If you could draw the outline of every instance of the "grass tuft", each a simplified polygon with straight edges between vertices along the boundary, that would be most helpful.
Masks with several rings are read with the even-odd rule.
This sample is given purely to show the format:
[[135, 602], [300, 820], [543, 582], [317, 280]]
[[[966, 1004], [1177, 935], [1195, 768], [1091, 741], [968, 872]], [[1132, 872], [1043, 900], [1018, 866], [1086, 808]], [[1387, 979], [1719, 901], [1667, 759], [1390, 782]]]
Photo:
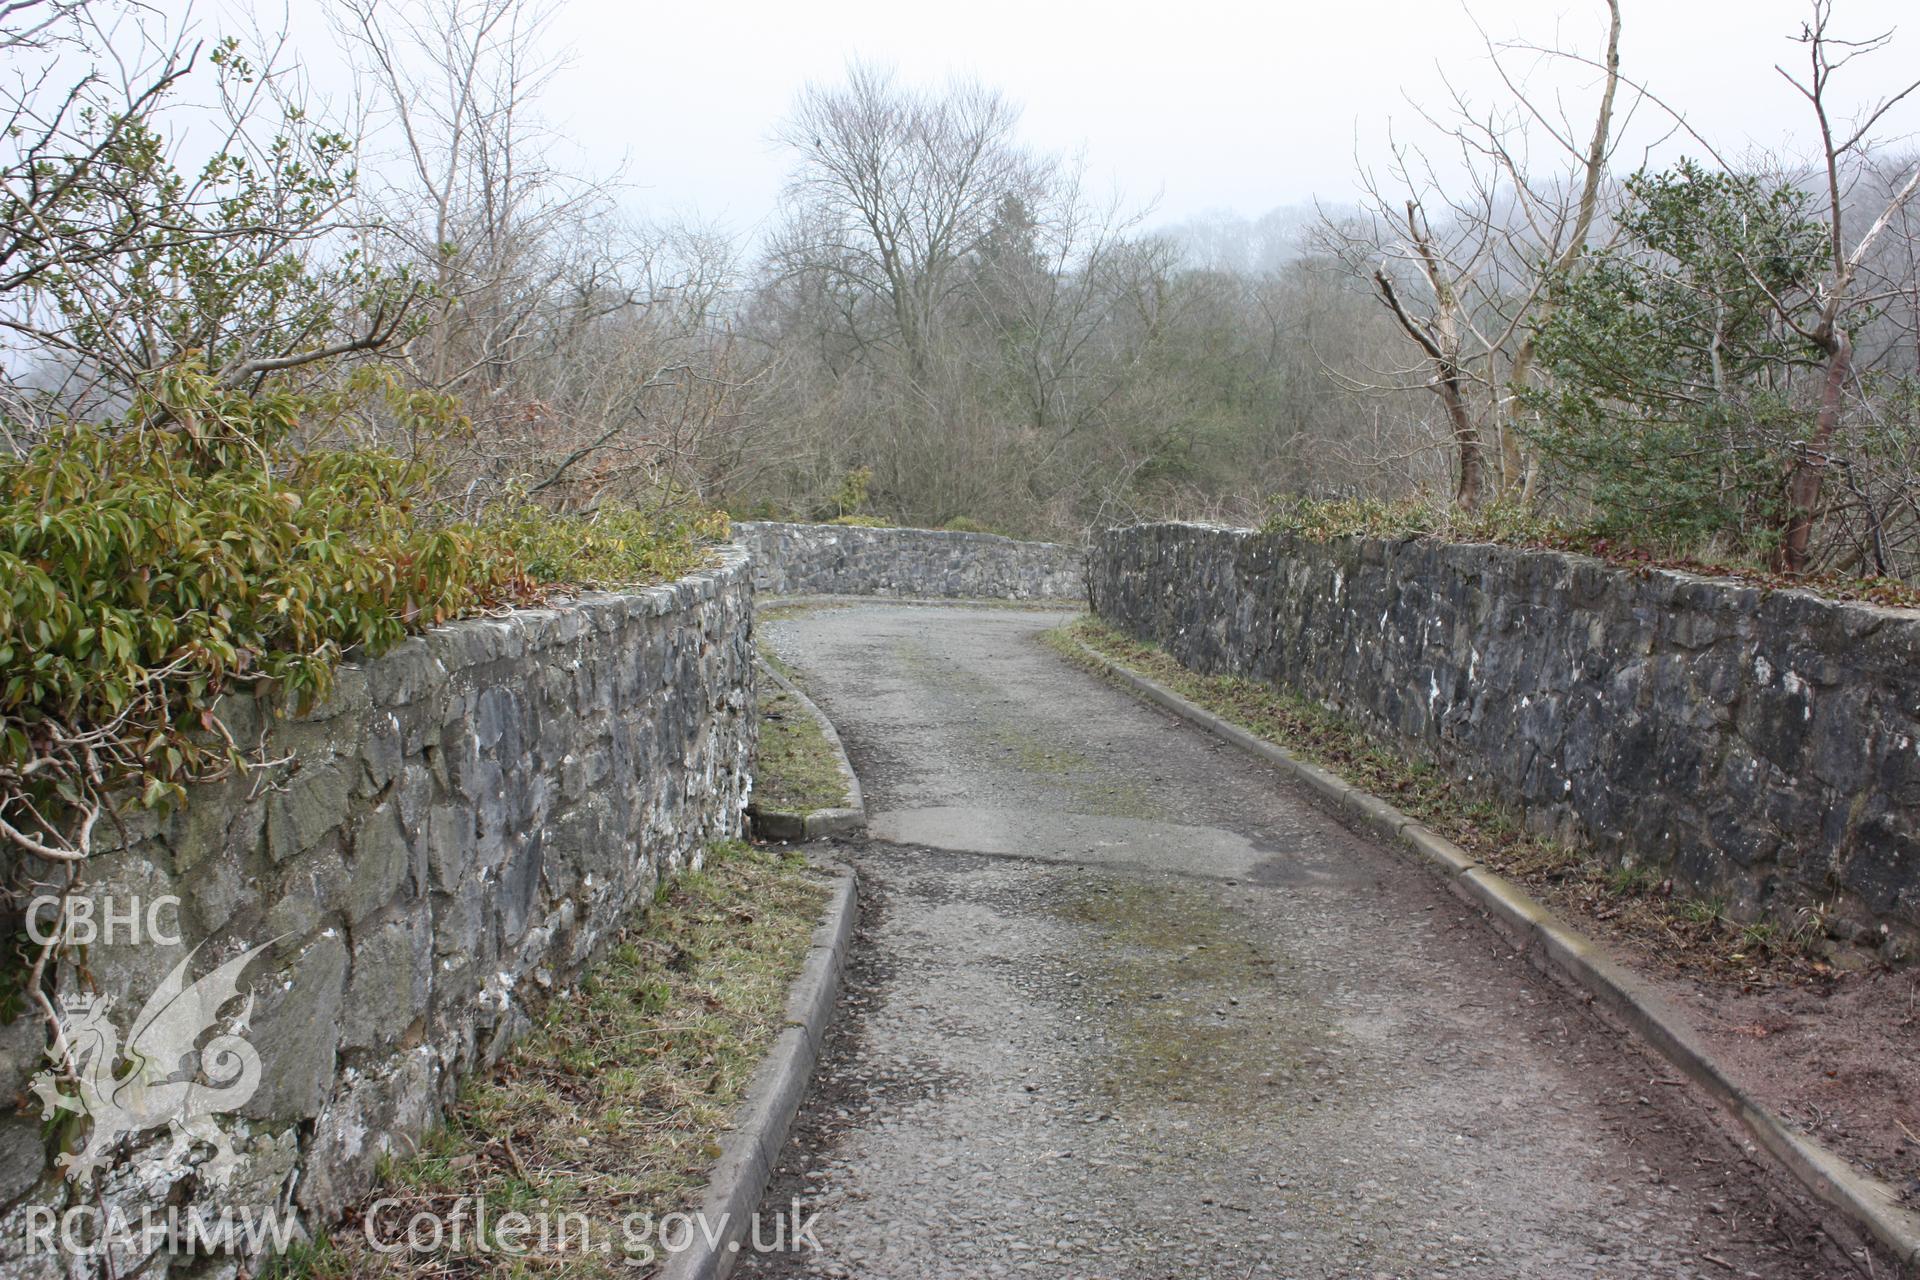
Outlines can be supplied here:
[[[702, 870], [679, 876], [589, 971], [577, 988], [550, 1001], [533, 1030], [489, 1077], [468, 1082], [442, 1125], [423, 1140], [417, 1153], [383, 1170], [383, 1183], [333, 1236], [289, 1252], [262, 1274], [280, 1280], [509, 1276], [578, 1278], [634, 1275], [627, 1224], [688, 1209], [719, 1151], [718, 1142], [754, 1070], [781, 1028], [788, 987], [801, 967], [829, 889], [801, 858], [728, 841], [711, 849]], [[471, 1239], [474, 1211], [466, 1200], [467, 1241], [422, 1251], [376, 1252], [368, 1240], [403, 1241], [416, 1212], [452, 1217], [467, 1196], [483, 1201], [489, 1222], [515, 1211], [584, 1224], [562, 1247], [520, 1256], [483, 1250]]]
[[763, 681], [758, 699], [760, 722], [759, 744], [754, 767], [753, 804], [757, 810], [804, 814], [815, 810], [847, 806], [851, 802], [834, 748], [807, 707], [792, 694], [769, 681]]

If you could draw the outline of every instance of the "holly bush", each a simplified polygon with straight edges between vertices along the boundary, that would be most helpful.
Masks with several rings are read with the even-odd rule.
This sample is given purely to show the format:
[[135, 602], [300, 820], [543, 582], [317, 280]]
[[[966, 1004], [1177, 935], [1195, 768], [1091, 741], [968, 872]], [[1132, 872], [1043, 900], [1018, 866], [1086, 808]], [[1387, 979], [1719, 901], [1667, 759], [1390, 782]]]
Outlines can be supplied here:
[[1819, 364], [1819, 351], [1778, 319], [1783, 307], [1811, 325], [1827, 241], [1807, 195], [1788, 182], [1758, 176], [1722, 173], [1686, 161], [1671, 172], [1634, 174], [1626, 180], [1620, 244], [1586, 258], [1561, 286], [1554, 309], [1537, 336], [1541, 366], [1553, 376], [1546, 386], [1524, 392], [1529, 435], [1552, 482], [1589, 505], [1595, 531], [1667, 553], [1711, 548], [1736, 558], [1766, 559], [1785, 520], [1783, 484], [1796, 441], [1811, 436], [1813, 407], [1806, 372]]

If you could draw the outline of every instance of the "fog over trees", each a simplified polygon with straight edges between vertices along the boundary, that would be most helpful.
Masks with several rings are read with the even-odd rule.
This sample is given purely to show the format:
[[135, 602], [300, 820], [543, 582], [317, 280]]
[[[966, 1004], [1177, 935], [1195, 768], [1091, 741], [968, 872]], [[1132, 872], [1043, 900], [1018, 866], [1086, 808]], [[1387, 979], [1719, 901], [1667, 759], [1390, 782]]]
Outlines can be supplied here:
[[[1856, 98], [1848, 75], [1856, 59], [1911, 57], [1885, 33], [1851, 29], [1844, 0], [1809, 4], [1794, 63], [1751, 68], [1756, 83], [1785, 74], [1802, 94], [1815, 155], [1724, 153], [1633, 74], [1636, 9], [1593, 0], [1594, 47], [1489, 44], [1383, 153], [1355, 156], [1361, 200], [1161, 223], [1149, 204], [1098, 187], [1081, 160], [1028, 145], [1018, 102], [978, 79], [919, 84], [867, 62], [804, 88], [769, 130], [789, 166], [780, 208], [762, 235], [633, 222], [620, 195], [634, 173], [568, 171], [539, 108], [558, 63], [539, 0], [329, 0], [330, 29], [354, 70], [353, 111], [330, 120], [300, 96], [292, 52], [267, 42], [171, 43], [142, 13], [73, 0], [18, 0], [0, 7], [8, 58], [0, 323], [6, 330], [5, 424], [22, 450], [63, 415], [102, 415], [189, 354], [230, 387], [383, 378], [394, 394], [327, 427], [343, 441], [433, 458], [450, 508], [470, 517], [509, 497], [582, 512], [605, 502], [720, 505], [740, 517], [871, 519], [1074, 540], [1099, 524], [1169, 515], [1260, 522], [1300, 496], [1412, 502], [1549, 519], [1678, 554], [1911, 579], [1920, 571], [1920, 221], [1911, 130], [1920, 95]], [[449, 434], [406, 408], [411, 394], [452, 397], [467, 425]]]

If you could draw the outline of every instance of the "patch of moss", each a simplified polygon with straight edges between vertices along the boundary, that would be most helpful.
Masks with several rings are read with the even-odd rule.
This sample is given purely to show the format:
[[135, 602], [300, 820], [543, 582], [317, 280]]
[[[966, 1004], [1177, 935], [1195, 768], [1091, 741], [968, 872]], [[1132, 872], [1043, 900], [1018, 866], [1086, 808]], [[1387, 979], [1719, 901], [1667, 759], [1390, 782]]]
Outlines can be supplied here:
[[1107, 1029], [1105, 1054], [1094, 1063], [1094, 1083], [1107, 1098], [1154, 1107], [1169, 1101], [1195, 1103], [1229, 1114], [1251, 1107], [1266, 1111], [1284, 1103], [1282, 1095], [1262, 1088], [1280, 1079], [1318, 1068], [1337, 1052], [1331, 1020], [1316, 1012], [1311, 1001], [1291, 1002], [1289, 1019], [1228, 1017], [1244, 994], [1274, 991], [1292, 967], [1282, 939], [1267, 931], [1251, 930], [1203, 887], [1094, 875], [1060, 888], [1050, 903], [1051, 914], [1083, 929], [1083, 952], [1098, 958], [1081, 966], [1098, 1017]]

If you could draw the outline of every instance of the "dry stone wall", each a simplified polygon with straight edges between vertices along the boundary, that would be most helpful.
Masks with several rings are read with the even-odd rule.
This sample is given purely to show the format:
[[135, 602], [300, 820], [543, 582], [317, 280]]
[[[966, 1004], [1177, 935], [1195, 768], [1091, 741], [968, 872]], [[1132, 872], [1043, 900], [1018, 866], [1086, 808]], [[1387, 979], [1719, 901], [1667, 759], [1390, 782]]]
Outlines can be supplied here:
[[1019, 541], [995, 535], [936, 530], [780, 523], [741, 523], [734, 525], [734, 536], [752, 551], [757, 590], [771, 594], [845, 594], [932, 598], [975, 598], [1080, 601], [1085, 599], [1085, 556], [1079, 548], [1057, 544]]
[[[233, 1113], [213, 1116], [237, 1157], [223, 1170], [208, 1143], [172, 1153], [166, 1127], [122, 1134], [84, 1194], [49, 1165], [37, 1115], [22, 1112], [0, 1125], [0, 1276], [108, 1274], [98, 1259], [53, 1256], [32, 1241], [50, 1206], [93, 1205], [130, 1232], [115, 1252], [114, 1274], [133, 1275], [159, 1242], [138, 1234], [154, 1209], [218, 1208], [225, 1215], [290, 1211], [321, 1223], [369, 1186], [381, 1155], [404, 1150], [437, 1117], [461, 1075], [492, 1061], [527, 1024], [527, 1003], [569, 980], [662, 878], [699, 860], [708, 843], [740, 832], [752, 753], [751, 577], [744, 551], [724, 548], [715, 567], [666, 586], [440, 627], [375, 660], [342, 668], [337, 696], [305, 717], [270, 721], [246, 698], [224, 708], [235, 734], [296, 758], [269, 789], [242, 781], [203, 790], [178, 814], [133, 832], [130, 847], [95, 858], [87, 891], [98, 916], [176, 898], [153, 918], [157, 935], [90, 947], [86, 958], [93, 989], [113, 996], [107, 1045], [75, 1032], [80, 1050], [118, 1048], [150, 992], [195, 948], [192, 977], [265, 942], [240, 979], [252, 1002], [228, 1001], [214, 1030], [239, 1034], [258, 1056], [257, 1085]], [[0, 1029], [0, 1070], [7, 1093], [23, 1095], [46, 1064], [44, 1024], [29, 1015]], [[233, 1275], [236, 1260], [161, 1254], [142, 1276]]]
[[1825, 928], [1831, 937], [1903, 958], [1920, 942], [1920, 615], [1673, 572], [1627, 572], [1586, 557], [1484, 546], [1351, 538], [1321, 544], [1295, 536], [1188, 524], [1150, 524], [1106, 531], [1090, 554], [1089, 590], [1098, 615], [1202, 672], [1253, 677], [1306, 695], [1523, 805], [1533, 825], [1588, 844], [1613, 861], [1670, 872], [1687, 892], [1722, 898], [1740, 918]]

